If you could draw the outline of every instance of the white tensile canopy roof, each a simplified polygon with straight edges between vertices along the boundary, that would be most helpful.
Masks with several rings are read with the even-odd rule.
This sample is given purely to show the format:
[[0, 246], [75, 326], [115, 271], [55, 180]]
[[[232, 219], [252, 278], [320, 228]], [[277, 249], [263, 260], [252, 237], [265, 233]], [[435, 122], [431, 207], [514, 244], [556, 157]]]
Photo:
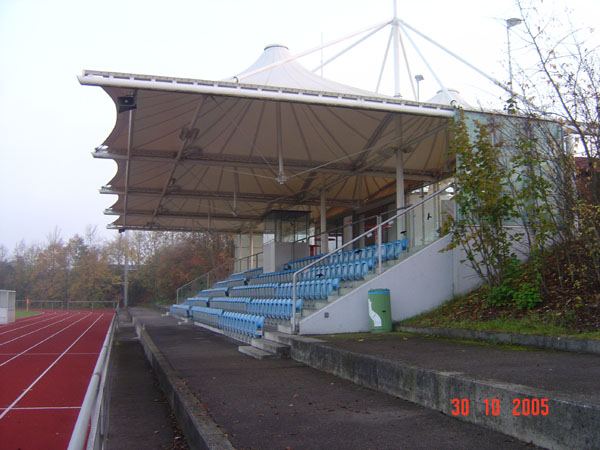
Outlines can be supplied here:
[[80, 84], [101, 86], [115, 102], [118, 112], [115, 127], [103, 144], [94, 151], [94, 157], [116, 160], [118, 172], [100, 192], [118, 195], [118, 200], [106, 213], [119, 216], [110, 228], [194, 231], [205, 230], [228, 232], [261, 231], [264, 214], [274, 209], [305, 209], [317, 215], [321, 190], [325, 190], [330, 214], [360, 208], [395, 193], [396, 149], [402, 149], [406, 190], [446, 177], [451, 168], [448, 153], [448, 121], [456, 113], [452, 107], [439, 104], [420, 103], [379, 95], [324, 79], [303, 68], [282, 45], [268, 46], [252, 67], [225, 82], [91, 71], [86, 71], [79, 78]]

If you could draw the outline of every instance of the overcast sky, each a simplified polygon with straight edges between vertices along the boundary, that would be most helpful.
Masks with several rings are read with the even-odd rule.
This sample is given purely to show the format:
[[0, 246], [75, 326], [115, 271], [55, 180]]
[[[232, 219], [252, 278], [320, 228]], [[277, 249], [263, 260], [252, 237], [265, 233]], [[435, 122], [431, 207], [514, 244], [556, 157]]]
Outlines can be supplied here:
[[[76, 77], [84, 69], [92, 69], [210, 79], [220, 79], [235, 75], [253, 63], [268, 43], [286, 44], [292, 53], [297, 53], [392, 17], [392, 0], [305, 0], [301, 1], [273, 0], [190, 0], [150, 1], [104, 0], [97, 2], [74, 0], [0, 0], [0, 203], [0, 244], [12, 249], [22, 238], [29, 243], [41, 241], [57, 226], [65, 238], [84, 231], [86, 225], [97, 225], [102, 236], [109, 237], [115, 232], [104, 229], [116, 217], [103, 215], [103, 210], [114, 202], [115, 198], [99, 194], [98, 189], [112, 178], [117, 167], [112, 161], [94, 160], [90, 152], [107, 137], [115, 121], [114, 104], [100, 88], [80, 86]], [[506, 32], [504, 20], [517, 14], [512, 0], [478, 1], [398, 0], [399, 17], [471, 61], [496, 78], [506, 81]], [[324, 77], [374, 91], [389, 31], [384, 30], [324, 70]], [[490, 84], [423, 42], [417, 42], [446, 87], [458, 88], [469, 101], [493, 102], [499, 95]], [[580, 24], [600, 18], [600, 3], [596, 0], [570, 0], [569, 4]], [[433, 77], [421, 62], [413, 61], [413, 74], [422, 73], [425, 79], [421, 84], [421, 100], [432, 97], [439, 88]], [[391, 64], [387, 66], [382, 92], [392, 94]], [[310, 70], [319, 64], [321, 53], [300, 60]], [[325, 60], [344, 48], [339, 46], [323, 51]], [[402, 93], [406, 98], [412, 96], [404, 73]], [[514, 57], [519, 59], [518, 31], [515, 26]]]

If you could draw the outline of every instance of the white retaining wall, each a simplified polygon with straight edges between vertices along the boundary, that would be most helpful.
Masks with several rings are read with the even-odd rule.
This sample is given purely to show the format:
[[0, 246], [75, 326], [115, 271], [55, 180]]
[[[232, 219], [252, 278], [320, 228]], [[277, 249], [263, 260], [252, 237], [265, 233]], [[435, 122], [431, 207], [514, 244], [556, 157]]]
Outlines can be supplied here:
[[481, 284], [481, 280], [468, 265], [459, 261], [465, 257], [461, 249], [442, 251], [450, 243], [450, 236], [447, 235], [407, 258], [376, 277], [318, 311], [300, 321], [300, 334], [322, 334], [369, 331], [369, 320], [367, 310], [367, 298], [369, 289], [390, 288], [392, 317], [393, 321], [398, 321], [421, 313], [434, 308], [455, 296], [472, 290]]

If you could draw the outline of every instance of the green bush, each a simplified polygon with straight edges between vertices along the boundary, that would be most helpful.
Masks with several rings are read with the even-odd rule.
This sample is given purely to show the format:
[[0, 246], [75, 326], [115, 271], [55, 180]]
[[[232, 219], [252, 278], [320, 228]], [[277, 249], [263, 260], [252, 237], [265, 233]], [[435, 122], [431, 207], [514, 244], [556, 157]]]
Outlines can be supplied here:
[[540, 304], [542, 300], [540, 293], [540, 280], [538, 275], [535, 283], [523, 280], [525, 276], [522, 264], [515, 258], [511, 258], [506, 264], [503, 270], [503, 281], [499, 286], [491, 287], [486, 296], [487, 303], [491, 306], [508, 306], [513, 304], [520, 309], [531, 309]]
[[513, 294], [513, 299], [516, 306], [520, 309], [531, 309], [540, 304], [542, 300], [540, 294], [539, 287], [530, 282], [526, 282], [521, 284], [517, 290]]
[[502, 284], [502, 285], [495, 287], [490, 288], [488, 292], [486, 297], [487, 303], [491, 306], [506, 306], [512, 301], [514, 292], [512, 288], [506, 284]]

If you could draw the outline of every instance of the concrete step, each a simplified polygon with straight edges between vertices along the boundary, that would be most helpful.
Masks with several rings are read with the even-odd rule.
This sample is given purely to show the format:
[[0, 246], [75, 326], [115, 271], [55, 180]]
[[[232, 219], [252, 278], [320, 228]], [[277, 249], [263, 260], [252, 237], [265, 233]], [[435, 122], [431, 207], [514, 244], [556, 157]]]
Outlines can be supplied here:
[[319, 339], [305, 336], [298, 335], [294, 335], [278, 331], [265, 331], [264, 335], [265, 339], [276, 342], [286, 345], [291, 346], [293, 341], [312, 342], [310, 343], [323, 342]]
[[289, 323], [287, 324], [280, 324], [276, 326], [277, 331], [286, 334], [292, 334], [292, 328], [290, 324]]
[[328, 300], [316, 300], [310, 301], [310, 300], [305, 302], [303, 309], [320, 309], [325, 306], [329, 303]]
[[252, 346], [264, 351], [272, 354], [279, 358], [285, 359], [290, 357], [290, 350], [289, 345], [282, 344], [278, 342], [276, 342], [263, 338], [254, 338], [250, 341]]
[[268, 359], [273, 359], [278, 358], [277, 355], [273, 354], [252, 346], [238, 346], [238, 351], [241, 353], [259, 360]]
[[303, 318], [307, 317], [311, 315], [317, 311], [321, 309], [322, 308], [312, 308], [308, 307], [310, 308], [303, 308], [302, 310], [301, 317]]
[[264, 339], [265, 339], [285, 345], [290, 345], [293, 339], [291, 334], [278, 331], [264, 331]]

